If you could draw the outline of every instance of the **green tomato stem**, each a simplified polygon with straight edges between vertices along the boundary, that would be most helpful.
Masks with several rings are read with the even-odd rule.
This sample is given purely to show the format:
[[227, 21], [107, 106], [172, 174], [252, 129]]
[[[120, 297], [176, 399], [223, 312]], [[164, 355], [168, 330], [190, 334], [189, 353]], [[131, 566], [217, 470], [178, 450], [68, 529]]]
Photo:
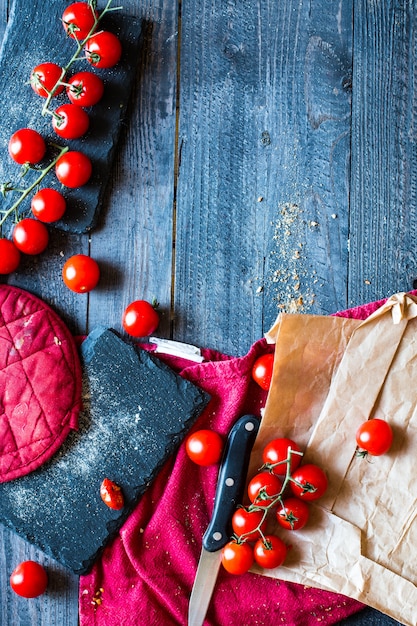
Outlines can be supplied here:
[[14, 191], [20, 194], [18, 198], [8, 210], [3, 212], [3, 216], [0, 220], [0, 228], [9, 216], [15, 211], [16, 222], [18, 219], [18, 214], [17, 210], [20, 205], [28, 196], [41, 182], [50, 171], [54, 167], [61, 156], [66, 153], [69, 149], [68, 147], [59, 147], [54, 144], [59, 150], [58, 155], [43, 169], [39, 171], [39, 175], [31, 185], [24, 189], [11, 186], [11, 183], [6, 183], [7, 187], [7, 192]]

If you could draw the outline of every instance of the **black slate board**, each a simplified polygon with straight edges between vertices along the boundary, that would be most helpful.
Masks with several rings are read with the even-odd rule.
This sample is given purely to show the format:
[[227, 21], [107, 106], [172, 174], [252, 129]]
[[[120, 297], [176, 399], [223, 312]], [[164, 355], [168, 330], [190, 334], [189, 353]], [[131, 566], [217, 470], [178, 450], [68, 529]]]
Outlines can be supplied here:
[[[63, 12], [68, 3], [61, 0], [52, 0], [46, 4], [43, 0], [14, 0], [0, 55], [0, 91], [2, 95], [0, 103], [0, 182], [18, 181], [20, 167], [9, 157], [7, 147], [11, 134], [22, 127], [30, 127], [40, 132], [48, 143], [55, 143], [61, 146], [68, 145], [70, 150], [80, 150], [89, 156], [93, 164], [93, 175], [87, 185], [75, 190], [61, 187], [52, 171], [44, 180], [41, 186], [51, 186], [63, 191], [67, 200], [68, 208], [64, 218], [56, 225], [62, 230], [79, 233], [90, 231], [95, 226], [121, 128], [127, 110], [129, 97], [135, 78], [138, 52], [142, 39], [142, 20], [123, 14], [123, 10], [111, 12], [104, 16], [98, 28], [110, 30], [120, 37], [123, 47], [123, 54], [120, 62], [113, 68], [97, 70], [84, 60], [73, 65], [69, 72], [69, 77], [79, 71], [93, 71], [101, 77], [105, 84], [105, 92], [101, 101], [93, 107], [86, 109], [90, 117], [90, 129], [84, 137], [78, 140], [66, 141], [56, 136], [52, 130], [50, 116], [42, 117], [41, 112], [45, 100], [36, 95], [28, 83], [32, 69], [40, 63], [49, 62], [65, 65], [77, 49], [74, 42], [66, 36], [60, 20]], [[1, 210], [6, 210], [17, 198], [16, 194], [9, 194], [6, 201], [2, 200]], [[68, 101], [64, 92], [53, 99], [54, 108]], [[32, 172], [25, 176], [25, 184], [34, 179]], [[54, 154], [51, 150], [42, 165], [48, 165], [48, 156]], [[21, 207], [30, 210], [30, 201]], [[103, 3], [98, 2], [98, 10], [103, 9]], [[115, 0], [111, 6], [121, 6]]]
[[[109, 539], [116, 533], [169, 455], [173, 453], [186, 433], [209, 400], [208, 395], [145, 351], [124, 342], [111, 330], [95, 329], [82, 344], [84, 372], [83, 410], [81, 414], [79, 431], [71, 433], [57, 455], [40, 469], [21, 479], [0, 485], [0, 521], [52, 557], [78, 574], [86, 572]], [[102, 502], [99, 494], [100, 484], [106, 476], [122, 487], [126, 503], [123, 511], [113, 511]]]

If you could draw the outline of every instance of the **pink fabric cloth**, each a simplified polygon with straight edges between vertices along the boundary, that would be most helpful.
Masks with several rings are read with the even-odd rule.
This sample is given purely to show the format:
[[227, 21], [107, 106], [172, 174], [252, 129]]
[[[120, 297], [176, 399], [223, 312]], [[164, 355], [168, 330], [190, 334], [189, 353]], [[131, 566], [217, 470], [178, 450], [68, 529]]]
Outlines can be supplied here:
[[[89, 574], [81, 577], [79, 590], [80, 626], [186, 626], [189, 599], [201, 548], [201, 541], [212, 512], [218, 467], [201, 468], [188, 460], [183, 444], [175, 457], [169, 460], [114, 540], [106, 549]], [[240, 576], [231, 576], [221, 567], [204, 625], [209, 626], [228, 626], [235, 624], [266, 626], [280, 624], [295, 626], [332, 625], [363, 608], [361, 604], [344, 596], [277, 580], [251, 573]], [[211, 428], [226, 436], [233, 422], [244, 413], [260, 414], [266, 395], [251, 379], [252, 366], [257, 357], [274, 349], [262, 339], [253, 345], [247, 355], [239, 358], [231, 358], [213, 351], [203, 351], [207, 362], [190, 366], [189, 362], [171, 358], [165, 360], [185, 377], [211, 394], [212, 400], [193, 428]], [[364, 319], [381, 305], [382, 301], [335, 314]]]

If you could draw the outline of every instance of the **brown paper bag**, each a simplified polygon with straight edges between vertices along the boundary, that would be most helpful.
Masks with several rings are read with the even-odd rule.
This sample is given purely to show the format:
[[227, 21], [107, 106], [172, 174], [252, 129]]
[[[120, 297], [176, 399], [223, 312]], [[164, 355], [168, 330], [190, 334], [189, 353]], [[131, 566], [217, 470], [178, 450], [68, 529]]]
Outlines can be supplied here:
[[[305, 448], [304, 462], [315, 462], [325, 470], [330, 480], [326, 495], [311, 506], [310, 520], [303, 530], [286, 533], [276, 527], [270, 529], [292, 545], [284, 566], [270, 571], [253, 568], [257, 572], [284, 580], [321, 588], [350, 596], [383, 612], [407, 626], [416, 626], [417, 618], [417, 297], [402, 293], [396, 295], [365, 321], [333, 317], [281, 314], [267, 338], [276, 342], [273, 378], [258, 436], [251, 457], [249, 477], [260, 468], [262, 448], [274, 437], [288, 436]], [[394, 443], [387, 454], [367, 460], [356, 456], [355, 432], [361, 423], [372, 416], [388, 420], [394, 430]]]

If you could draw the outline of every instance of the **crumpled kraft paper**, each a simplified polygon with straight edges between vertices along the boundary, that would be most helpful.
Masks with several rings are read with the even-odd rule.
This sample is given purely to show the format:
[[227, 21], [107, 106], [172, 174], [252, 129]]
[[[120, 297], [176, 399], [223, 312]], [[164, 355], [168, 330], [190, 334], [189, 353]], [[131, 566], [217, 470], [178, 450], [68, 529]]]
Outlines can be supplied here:
[[[273, 524], [270, 529], [292, 545], [284, 566], [273, 570], [253, 569], [258, 573], [347, 595], [379, 610], [407, 626], [417, 626], [417, 616], [417, 297], [400, 292], [388, 299], [386, 303], [365, 321], [333, 317], [281, 314], [266, 338], [276, 342], [273, 378], [258, 436], [253, 449], [248, 476], [253, 475], [261, 465], [262, 448], [274, 437], [291, 437], [305, 449], [304, 462], [318, 463], [326, 472], [329, 480], [328, 493], [310, 507], [311, 514], [307, 526], [299, 531], [284, 531]], [[364, 459], [356, 456], [355, 433], [361, 422], [376, 416], [389, 421], [394, 431], [393, 445], [386, 455]]]

